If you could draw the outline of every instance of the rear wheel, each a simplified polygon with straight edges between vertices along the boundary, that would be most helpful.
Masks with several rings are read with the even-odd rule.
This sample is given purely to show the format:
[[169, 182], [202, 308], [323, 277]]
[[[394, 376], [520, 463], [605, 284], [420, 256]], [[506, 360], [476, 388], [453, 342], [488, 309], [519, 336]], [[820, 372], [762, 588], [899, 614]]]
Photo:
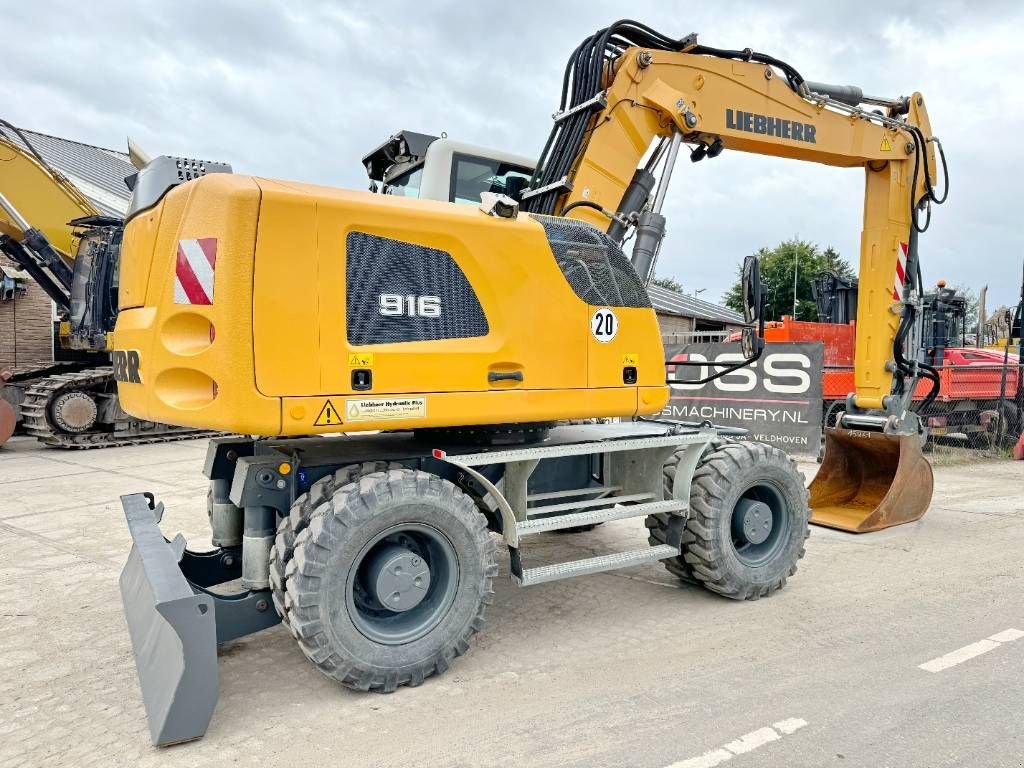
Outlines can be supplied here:
[[293, 555], [296, 536], [306, 527], [314, 516], [324, 512], [334, 491], [356, 480], [362, 476], [395, 468], [401, 468], [399, 464], [382, 461], [368, 461], [358, 464], [347, 465], [313, 483], [308, 492], [298, 497], [292, 505], [289, 514], [281, 519], [278, 525], [275, 541], [270, 551], [270, 583], [273, 602], [284, 624], [288, 626], [289, 622], [284, 603], [287, 584], [287, 565]]
[[[687, 581], [699, 583], [709, 590], [734, 599], [758, 599], [782, 588], [788, 577], [796, 573], [797, 561], [804, 555], [804, 543], [809, 533], [808, 493], [794, 462], [781, 450], [760, 443], [727, 442], [716, 446], [703, 457], [694, 474], [691, 485], [689, 517], [682, 538], [682, 556], [664, 561], [668, 571]], [[668, 535], [669, 516], [653, 516], [648, 518], [651, 544], [665, 543]]]
[[434, 475], [408, 468], [369, 474], [336, 490], [295, 539], [293, 556], [286, 569], [285, 613], [304, 654], [326, 675], [353, 689], [389, 692], [402, 685], [417, 685], [429, 676], [446, 670], [453, 659], [468, 650], [470, 637], [482, 628], [485, 607], [493, 600], [492, 581], [497, 572], [494, 543], [473, 500], [454, 485]]

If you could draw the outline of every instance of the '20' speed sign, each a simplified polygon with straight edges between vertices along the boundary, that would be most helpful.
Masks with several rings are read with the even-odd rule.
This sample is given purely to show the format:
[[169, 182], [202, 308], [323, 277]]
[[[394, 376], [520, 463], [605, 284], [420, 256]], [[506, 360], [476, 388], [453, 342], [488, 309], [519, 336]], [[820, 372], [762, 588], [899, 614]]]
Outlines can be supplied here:
[[596, 311], [592, 317], [591, 322], [591, 330], [592, 334], [597, 341], [601, 343], [607, 343], [614, 339], [617, 333], [618, 327], [618, 320], [616, 315], [611, 309], [604, 307]]

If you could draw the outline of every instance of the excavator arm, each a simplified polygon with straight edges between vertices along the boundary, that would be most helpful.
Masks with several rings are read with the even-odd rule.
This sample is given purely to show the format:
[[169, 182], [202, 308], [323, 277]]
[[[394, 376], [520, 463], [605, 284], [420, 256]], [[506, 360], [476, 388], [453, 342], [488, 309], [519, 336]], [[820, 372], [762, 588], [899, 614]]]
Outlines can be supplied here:
[[650, 280], [666, 224], [660, 208], [682, 143], [693, 146], [692, 161], [713, 158], [726, 149], [864, 170], [865, 178], [863, 225], [859, 266], [860, 291], [854, 391], [841, 424], [855, 429], [829, 430], [827, 457], [811, 497], [818, 522], [849, 530], [870, 530], [921, 517], [931, 498], [931, 471], [919, 452], [924, 429], [908, 405], [919, 374], [932, 379], [933, 371], [903, 351], [916, 348], [909, 336], [920, 295], [917, 236], [928, 224], [919, 220], [922, 210], [942, 201], [931, 185], [937, 174], [936, 146], [922, 95], [914, 93], [908, 98], [865, 97], [859, 88], [807, 82], [785, 62], [751, 51], [727, 51], [698, 45], [695, 35], [673, 41], [640, 24], [621, 21], [585, 40], [574, 53], [566, 70], [561, 108], [529, 189], [523, 196], [525, 209], [585, 220], [621, 237], [630, 224], [637, 226], [633, 261], [642, 279]]
[[[45, 161], [15, 126], [0, 120], [0, 250], [20, 268], [26, 270], [54, 302], [63, 310], [68, 310], [72, 278], [72, 264], [77, 245], [77, 232], [68, 222], [99, 213], [74, 185]], [[21, 139], [21, 145], [14, 140], [15, 135]]]

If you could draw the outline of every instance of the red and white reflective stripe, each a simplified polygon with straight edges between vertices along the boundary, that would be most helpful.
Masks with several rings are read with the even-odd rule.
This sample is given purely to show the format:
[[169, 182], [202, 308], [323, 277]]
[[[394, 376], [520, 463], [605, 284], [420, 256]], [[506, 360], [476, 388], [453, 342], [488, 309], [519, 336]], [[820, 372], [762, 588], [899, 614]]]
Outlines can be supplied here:
[[908, 243], [898, 243], [893, 296], [894, 301], [898, 301], [902, 300], [904, 282], [906, 277], [906, 269], [908, 249]]
[[203, 238], [199, 239], [180, 240], [178, 244], [175, 274], [174, 300], [176, 304], [212, 305], [214, 293], [214, 280], [217, 246], [217, 238]]

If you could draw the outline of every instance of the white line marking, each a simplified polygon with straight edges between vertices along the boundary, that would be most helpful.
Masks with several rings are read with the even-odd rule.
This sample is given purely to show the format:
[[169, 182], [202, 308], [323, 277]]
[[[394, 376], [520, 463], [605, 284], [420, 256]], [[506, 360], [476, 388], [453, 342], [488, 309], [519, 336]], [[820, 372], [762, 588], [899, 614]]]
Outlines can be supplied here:
[[1011, 642], [1024, 637], [1024, 631], [1011, 628], [991, 636], [988, 639], [1001, 643]]
[[735, 754], [744, 754], [773, 741], [781, 739], [779, 733], [770, 727], [765, 727], [749, 733], [725, 745], [725, 749]]
[[769, 743], [779, 740], [785, 735], [789, 735], [808, 725], [807, 721], [797, 718], [789, 718], [774, 723], [772, 727], [767, 726], [748, 733], [721, 747], [707, 752], [701, 755], [671, 764], [668, 768], [713, 768], [729, 760], [734, 756], [750, 752]]
[[919, 665], [920, 669], [934, 673], [939, 672], [957, 665], [988, 652], [999, 647], [1000, 643], [984, 639]]
[[802, 728], [808, 725], [807, 721], [797, 718], [791, 718], [780, 721], [773, 724], [773, 727], [785, 735], [789, 735]]
[[720, 748], [697, 757], [692, 758], [673, 764], [667, 768], [714, 768], [733, 757], [732, 753]]
[[1001, 645], [1024, 637], [1024, 631], [1011, 628], [995, 634], [987, 638], [963, 647], [919, 665], [920, 669], [934, 673], [940, 672], [996, 649]]

